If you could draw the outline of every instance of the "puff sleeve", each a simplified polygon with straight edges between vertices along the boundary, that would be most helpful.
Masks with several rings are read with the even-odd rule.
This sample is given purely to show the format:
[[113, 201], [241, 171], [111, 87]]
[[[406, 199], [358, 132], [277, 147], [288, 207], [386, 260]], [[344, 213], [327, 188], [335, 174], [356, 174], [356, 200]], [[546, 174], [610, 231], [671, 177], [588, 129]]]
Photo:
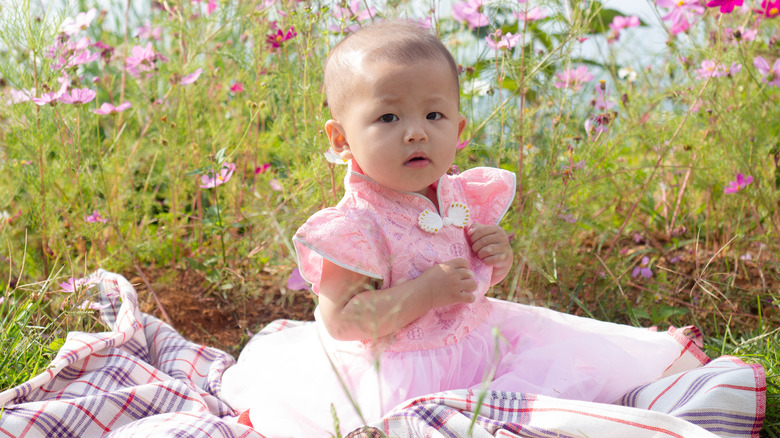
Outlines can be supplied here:
[[495, 225], [499, 223], [510, 207], [516, 191], [516, 177], [514, 173], [506, 170], [488, 167], [477, 167], [463, 172], [458, 176], [473, 220], [479, 223]]
[[313, 292], [318, 293], [321, 279], [323, 259], [347, 269], [372, 278], [383, 280], [388, 274], [387, 261], [381, 256], [384, 243], [379, 234], [370, 231], [378, 229], [368, 215], [356, 215], [352, 218], [336, 208], [327, 208], [316, 213], [300, 227], [293, 238], [298, 264], [302, 277], [313, 286]]

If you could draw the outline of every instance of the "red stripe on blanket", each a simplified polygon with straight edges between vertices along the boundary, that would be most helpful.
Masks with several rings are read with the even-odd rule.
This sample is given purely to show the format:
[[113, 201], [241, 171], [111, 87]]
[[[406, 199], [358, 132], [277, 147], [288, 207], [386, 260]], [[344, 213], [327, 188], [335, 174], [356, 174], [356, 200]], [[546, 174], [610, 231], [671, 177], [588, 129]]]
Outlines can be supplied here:
[[683, 436], [675, 433], [667, 429], [652, 426], [635, 422], [607, 416], [594, 414], [586, 412], [568, 409], [552, 408], [533, 408], [528, 410], [530, 412], [541, 412], [545, 411], [554, 412], [562, 412], [581, 415], [585, 416], [614, 422], [646, 430], [664, 433], [675, 438], [686, 438]]
[[653, 399], [653, 400], [648, 406], [647, 410], [652, 410], [653, 405], [667, 392], [675, 386], [687, 373], [681, 373], [673, 383], [668, 386], [662, 391], [659, 393], [657, 397]]

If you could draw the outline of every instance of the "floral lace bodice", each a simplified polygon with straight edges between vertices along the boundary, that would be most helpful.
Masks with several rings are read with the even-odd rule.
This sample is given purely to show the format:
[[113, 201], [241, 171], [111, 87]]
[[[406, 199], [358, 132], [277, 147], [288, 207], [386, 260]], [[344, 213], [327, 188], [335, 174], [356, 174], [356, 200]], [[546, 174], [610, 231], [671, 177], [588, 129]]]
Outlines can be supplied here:
[[[438, 206], [434, 206], [428, 198], [419, 194], [392, 190], [380, 185], [350, 166], [345, 179], [346, 194], [337, 205], [317, 212], [298, 230], [293, 239], [301, 272], [304, 278], [313, 285], [314, 292], [318, 294], [323, 257], [342, 267], [381, 281], [381, 288], [388, 288], [414, 278], [431, 266], [456, 258], [468, 260], [478, 286], [475, 302], [433, 309], [394, 334], [385, 351], [408, 351], [435, 348], [457, 342], [484, 321], [490, 312], [491, 306], [485, 295], [490, 286], [492, 268], [484, 264], [471, 250], [466, 230], [447, 220], [448, 209], [464, 223], [461, 206], [468, 208], [465, 223], [497, 224], [511, 205], [515, 190], [515, 175], [508, 171], [492, 168], [474, 168], [455, 176], [445, 175], [437, 183]], [[436, 231], [423, 229], [419, 216], [426, 210], [440, 214], [446, 224]], [[366, 348], [373, 348], [374, 341], [358, 341]]]

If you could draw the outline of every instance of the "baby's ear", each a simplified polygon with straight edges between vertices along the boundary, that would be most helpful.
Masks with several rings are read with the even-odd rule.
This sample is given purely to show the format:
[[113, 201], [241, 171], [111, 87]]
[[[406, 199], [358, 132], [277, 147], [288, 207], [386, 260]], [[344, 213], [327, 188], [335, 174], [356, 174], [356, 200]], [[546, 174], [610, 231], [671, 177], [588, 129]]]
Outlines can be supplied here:
[[458, 115], [458, 137], [459, 139], [465, 127], [467, 122], [466, 118], [462, 115]]
[[342, 125], [337, 121], [330, 119], [325, 124], [325, 130], [331, 146], [332, 151], [339, 155], [342, 159], [347, 160], [352, 158], [352, 155], [348, 145], [345, 133]]

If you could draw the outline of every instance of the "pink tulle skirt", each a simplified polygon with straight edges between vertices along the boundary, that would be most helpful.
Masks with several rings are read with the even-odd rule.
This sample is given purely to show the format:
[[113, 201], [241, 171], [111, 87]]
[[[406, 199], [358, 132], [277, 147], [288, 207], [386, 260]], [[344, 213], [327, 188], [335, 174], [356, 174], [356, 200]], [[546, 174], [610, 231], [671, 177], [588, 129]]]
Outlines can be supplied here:
[[319, 322], [288, 329], [269, 335], [255, 336], [241, 353], [237, 363], [225, 372], [222, 381], [222, 398], [238, 411], [248, 410], [254, 429], [269, 437], [325, 437], [334, 435], [337, 427], [343, 435], [364, 424], [374, 423], [399, 404], [411, 398], [447, 390], [470, 388], [532, 393], [562, 398], [610, 403], [637, 386], [656, 380], [663, 375], [700, 365], [707, 358], [698, 350], [696, 356], [700, 362], [680, 364], [678, 360], [686, 345], [682, 335], [649, 330], [573, 316], [541, 308], [493, 299], [493, 310], [488, 320], [456, 344], [429, 350], [375, 354], [355, 347], [354, 343], [335, 341]]

